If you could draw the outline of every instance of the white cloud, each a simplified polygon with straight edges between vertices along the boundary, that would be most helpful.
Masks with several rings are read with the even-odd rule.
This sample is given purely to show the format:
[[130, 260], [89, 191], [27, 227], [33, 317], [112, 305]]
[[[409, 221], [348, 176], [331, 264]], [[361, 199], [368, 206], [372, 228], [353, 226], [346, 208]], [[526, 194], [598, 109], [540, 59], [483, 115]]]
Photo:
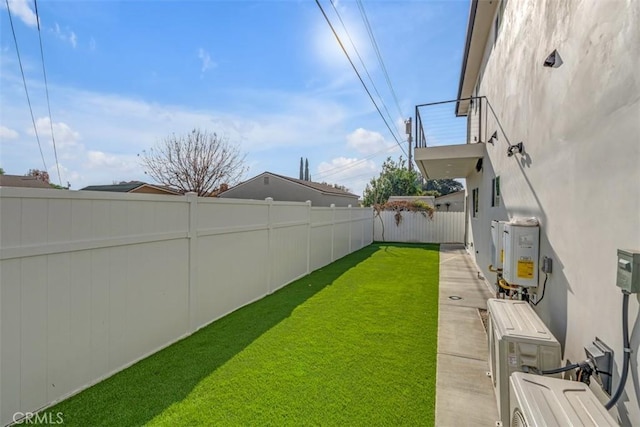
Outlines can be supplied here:
[[[26, 0], [9, 0], [8, 2], [10, 10], [13, 15], [18, 17], [22, 22], [28, 26], [32, 27], [36, 27], [38, 23], [37, 17], [34, 12], [31, 8], [30, 3]], [[5, 6], [4, 1], [2, 6]]]
[[201, 61], [202, 65], [201, 66], [201, 73], [203, 73], [208, 70], [217, 66], [217, 64], [211, 60], [211, 57], [209, 53], [202, 48], [199, 48], [198, 53], [198, 57]]
[[0, 125], [0, 139], [8, 140], [11, 139], [16, 139], [19, 137], [19, 133], [16, 131], [7, 127]]
[[119, 155], [111, 154], [101, 151], [90, 150], [86, 154], [88, 162], [88, 166], [92, 167], [116, 169], [129, 172], [138, 168], [137, 156], [127, 155]]
[[61, 40], [67, 42], [71, 44], [73, 48], [77, 48], [77, 36], [74, 31], [72, 31], [67, 27], [62, 30], [58, 23], [55, 23], [55, 27], [51, 31]]
[[96, 47], [96, 41], [92, 36], [89, 42], [89, 47], [90, 51], [95, 51]]
[[355, 194], [362, 195], [365, 187], [371, 178], [378, 174], [378, 167], [374, 161], [369, 159], [364, 159], [341, 157], [337, 157], [328, 162], [323, 162], [318, 165], [318, 172], [316, 176], [312, 176], [314, 181], [326, 182], [332, 184], [337, 184], [346, 186], [349, 190]]
[[[72, 148], [76, 146], [80, 136], [79, 132], [73, 130], [70, 126], [63, 122], [54, 122], [52, 127], [48, 117], [41, 117], [36, 120], [36, 126], [38, 134], [41, 138], [46, 138], [51, 139], [51, 129], [53, 126], [53, 132], [56, 142], [56, 147], [59, 149]], [[31, 135], [35, 135], [35, 133], [31, 127], [27, 132]]]
[[384, 138], [379, 132], [371, 131], [361, 128], [359, 128], [347, 135], [347, 146], [363, 154], [374, 154], [392, 146], [386, 142]]

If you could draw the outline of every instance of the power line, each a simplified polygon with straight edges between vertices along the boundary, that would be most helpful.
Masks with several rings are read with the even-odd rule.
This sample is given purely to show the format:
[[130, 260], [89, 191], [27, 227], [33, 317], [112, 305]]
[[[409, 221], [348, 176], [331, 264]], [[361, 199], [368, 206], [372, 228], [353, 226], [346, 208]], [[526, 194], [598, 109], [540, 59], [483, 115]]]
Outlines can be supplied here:
[[45, 172], [47, 168], [41, 145], [36, 125], [32, 107], [29, 96], [25, 77], [18, 46], [17, 40], [13, 23], [12, 16], [8, 0], [5, 0], [10, 21], [10, 24], [12, 32], [18, 58], [19, 64], [29, 108], [36, 138], [43, 163]]
[[58, 159], [55, 139], [54, 135], [52, 115], [51, 114], [50, 102], [47, 79], [43, 50], [42, 38], [40, 28], [40, 22], [37, 5], [37, 0], [34, 0], [35, 13], [36, 17], [39, 40], [40, 49], [42, 64], [46, 96], [48, 111], [50, 127], [54, 153], [55, 157], [57, 172], [60, 186], [62, 186], [62, 182], [61, 177]]
[[364, 162], [381, 154], [385, 152], [398, 148], [394, 145], [381, 150], [376, 152], [370, 155], [348, 165], [344, 166], [339, 166], [329, 169], [316, 175], [316, 179], [319, 179], [318, 176], [322, 177], [324, 179], [329, 176], [341, 173]]
[[357, 0], [357, 3], [371, 41], [375, 51], [382, 70], [385, 76], [386, 81], [391, 92], [397, 108], [400, 115], [400, 117], [405, 117], [401, 110], [397, 96], [393, 87], [388, 73], [385, 65], [378, 45], [365, 10], [361, 0]]
[[398, 145], [406, 156], [406, 152], [393, 132], [390, 126], [374, 99], [357, 69], [339, 37], [325, 12], [320, 3], [319, 0], [315, 0], [317, 5], [322, 13], [326, 21], [330, 27], [336, 39], [345, 55], [349, 61], [354, 71], [359, 79], [370, 99], [374, 105], [378, 113], [382, 119]]
[[374, 81], [367, 68], [348, 30], [335, 4], [334, 0], [329, 0], [339, 20], [358, 58], [370, 81], [372, 86], [386, 113], [391, 122], [393, 122], [393, 119], [385, 103], [376, 86]]

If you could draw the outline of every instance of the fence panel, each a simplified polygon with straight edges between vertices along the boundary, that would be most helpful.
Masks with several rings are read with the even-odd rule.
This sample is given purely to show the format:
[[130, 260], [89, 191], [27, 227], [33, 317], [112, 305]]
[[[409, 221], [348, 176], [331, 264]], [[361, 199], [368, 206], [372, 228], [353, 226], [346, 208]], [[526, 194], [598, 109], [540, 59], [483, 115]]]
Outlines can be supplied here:
[[395, 212], [384, 211], [373, 218], [374, 234], [374, 240], [378, 241], [399, 242], [444, 243], [460, 243], [464, 241], [464, 233], [465, 221], [464, 212], [434, 212], [433, 220], [419, 212], [401, 212], [398, 224]]
[[371, 209], [351, 208], [316, 208], [304, 203], [295, 203], [170, 196], [31, 189], [0, 188], [0, 373], [0, 425], [12, 422], [14, 413], [34, 411], [86, 388], [227, 314], [338, 258], [369, 244], [373, 238]]

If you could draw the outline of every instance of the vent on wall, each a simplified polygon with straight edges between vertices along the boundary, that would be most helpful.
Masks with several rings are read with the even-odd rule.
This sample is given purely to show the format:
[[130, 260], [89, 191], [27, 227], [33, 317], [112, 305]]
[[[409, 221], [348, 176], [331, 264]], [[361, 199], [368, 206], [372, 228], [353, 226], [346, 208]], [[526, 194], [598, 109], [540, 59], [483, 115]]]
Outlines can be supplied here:
[[263, 177], [263, 183], [266, 185], [270, 184], [269, 183], [269, 178], [270, 177], [267, 176]]

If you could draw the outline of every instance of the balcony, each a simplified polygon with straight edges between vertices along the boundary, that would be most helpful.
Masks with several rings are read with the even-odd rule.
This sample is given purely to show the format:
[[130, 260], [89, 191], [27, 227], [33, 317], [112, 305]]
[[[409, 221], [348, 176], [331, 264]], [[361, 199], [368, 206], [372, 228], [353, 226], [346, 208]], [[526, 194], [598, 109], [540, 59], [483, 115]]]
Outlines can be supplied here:
[[416, 120], [416, 140], [414, 160], [422, 174], [428, 179], [465, 178], [477, 167], [478, 161], [485, 156], [485, 144], [488, 140], [487, 129], [487, 110], [488, 104], [485, 97], [473, 97], [418, 105], [415, 110]]

